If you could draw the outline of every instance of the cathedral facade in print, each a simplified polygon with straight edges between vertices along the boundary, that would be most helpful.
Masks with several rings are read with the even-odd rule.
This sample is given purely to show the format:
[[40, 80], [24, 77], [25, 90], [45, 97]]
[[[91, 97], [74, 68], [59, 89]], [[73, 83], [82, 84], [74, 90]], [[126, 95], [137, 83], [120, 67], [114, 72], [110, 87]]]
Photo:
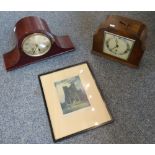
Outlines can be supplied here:
[[61, 81], [55, 82], [55, 86], [57, 91], [58, 96], [61, 106], [63, 113], [63, 114], [67, 114], [77, 110], [79, 110], [86, 107], [90, 106], [90, 104], [87, 97], [86, 93], [83, 87], [79, 76], [74, 76], [74, 77], [67, 79]]

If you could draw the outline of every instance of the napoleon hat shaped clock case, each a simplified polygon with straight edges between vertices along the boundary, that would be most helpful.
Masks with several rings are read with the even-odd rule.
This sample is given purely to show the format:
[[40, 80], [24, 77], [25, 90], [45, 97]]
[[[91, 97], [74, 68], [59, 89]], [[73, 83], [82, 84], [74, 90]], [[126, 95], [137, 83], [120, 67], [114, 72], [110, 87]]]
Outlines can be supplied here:
[[47, 58], [51, 56], [55, 56], [61, 54], [71, 51], [75, 49], [73, 44], [70, 39], [69, 36], [57, 36], [52, 33], [49, 28], [45, 20], [42, 19], [38, 17], [32, 16], [28, 16], [30, 17], [25, 17], [18, 21], [15, 26], [14, 30], [15, 36], [16, 34], [17, 42], [15, 48], [9, 52], [3, 55], [4, 59], [5, 66], [7, 71], [9, 71], [20, 67], [37, 61], [43, 59]]

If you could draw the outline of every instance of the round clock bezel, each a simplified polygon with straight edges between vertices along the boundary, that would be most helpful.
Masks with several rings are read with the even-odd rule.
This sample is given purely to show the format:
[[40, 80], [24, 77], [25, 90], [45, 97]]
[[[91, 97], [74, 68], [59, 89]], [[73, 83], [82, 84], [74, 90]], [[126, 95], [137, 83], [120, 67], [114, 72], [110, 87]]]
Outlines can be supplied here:
[[[35, 32], [33, 33], [28, 34], [22, 39], [21, 44], [21, 48], [24, 54], [28, 55], [26, 56], [35, 57], [39, 57], [44, 55], [48, 53], [52, 47], [54, 42], [54, 41], [53, 37], [49, 36], [46, 34], [42, 32]], [[36, 35], [40, 35], [45, 37], [48, 38], [49, 42], [50, 40], [50, 47], [49, 47], [47, 51], [46, 49], [46, 52], [40, 54], [34, 55], [29, 54], [26, 52], [25, 51], [23, 48], [24, 43], [25, 41], [26, 40], [31, 37]]]

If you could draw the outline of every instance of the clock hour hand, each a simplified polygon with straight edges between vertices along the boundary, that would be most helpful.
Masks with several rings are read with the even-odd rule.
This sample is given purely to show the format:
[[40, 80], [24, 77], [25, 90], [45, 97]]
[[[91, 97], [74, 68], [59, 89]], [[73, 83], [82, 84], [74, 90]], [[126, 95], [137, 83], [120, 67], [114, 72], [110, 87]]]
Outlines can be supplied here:
[[117, 43], [116, 46], [110, 49], [112, 50], [119, 47]]
[[111, 49], [112, 50], [119, 47], [118, 42], [117, 38], [116, 40], [115, 38], [116, 46]]
[[33, 54], [35, 54], [38, 47], [37, 43], [35, 46], [35, 49], [33, 50]]
[[112, 50], [118, 47], [119, 46], [116, 46], [112, 48], [110, 49]]
[[36, 49], [37, 48], [33, 49], [33, 54], [35, 54]]

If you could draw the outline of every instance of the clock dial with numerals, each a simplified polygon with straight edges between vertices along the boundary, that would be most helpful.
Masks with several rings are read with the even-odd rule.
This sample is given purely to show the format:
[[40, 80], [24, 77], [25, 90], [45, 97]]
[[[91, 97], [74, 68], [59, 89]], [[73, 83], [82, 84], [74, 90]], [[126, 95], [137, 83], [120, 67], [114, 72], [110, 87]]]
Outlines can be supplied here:
[[103, 52], [124, 60], [127, 60], [129, 57], [135, 42], [135, 40], [127, 38], [122, 36], [107, 32], [108, 31], [103, 32], [105, 33], [104, 42]]
[[41, 33], [36, 33], [29, 35], [23, 40], [22, 44], [22, 48], [25, 54], [29, 55], [30, 56], [36, 57], [41, 56], [47, 53], [50, 49], [52, 45], [51, 41], [48, 37]]

